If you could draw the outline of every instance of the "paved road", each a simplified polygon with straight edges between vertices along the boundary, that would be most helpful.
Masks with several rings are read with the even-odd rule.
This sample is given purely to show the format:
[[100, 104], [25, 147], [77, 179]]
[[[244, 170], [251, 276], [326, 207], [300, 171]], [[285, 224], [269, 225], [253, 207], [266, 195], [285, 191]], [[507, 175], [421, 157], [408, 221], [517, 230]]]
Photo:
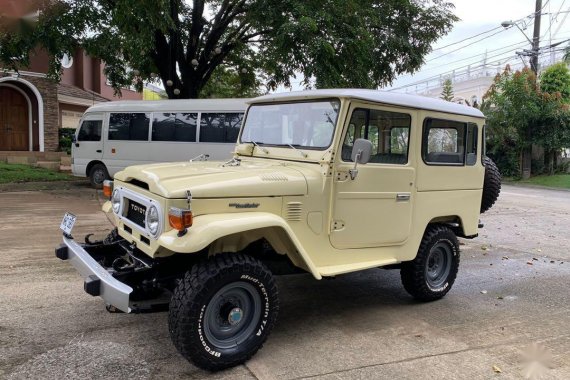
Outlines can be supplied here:
[[0, 193], [0, 378], [16, 379], [77, 378], [134, 378], [290, 379], [305, 378], [328, 379], [521, 379], [526, 369], [525, 353], [547, 364], [542, 379], [570, 379], [570, 193], [505, 186], [497, 206], [481, 217], [486, 225], [479, 239], [463, 242], [460, 272], [454, 288], [443, 300], [426, 304], [416, 303], [402, 289], [397, 271], [373, 270], [339, 277], [335, 280], [317, 282], [305, 275], [288, 276], [278, 279], [282, 303], [279, 322], [264, 348], [247, 365], [211, 375], [198, 369], [179, 357], [169, 340], [165, 313], [140, 315], [108, 314], [99, 300], [83, 293], [81, 280], [71, 268], [53, 257], [53, 247], [59, 243], [58, 225], [64, 211], [71, 210], [79, 216], [76, 234], [94, 232], [103, 235], [110, 226], [101, 211], [93, 190], [42, 192]]

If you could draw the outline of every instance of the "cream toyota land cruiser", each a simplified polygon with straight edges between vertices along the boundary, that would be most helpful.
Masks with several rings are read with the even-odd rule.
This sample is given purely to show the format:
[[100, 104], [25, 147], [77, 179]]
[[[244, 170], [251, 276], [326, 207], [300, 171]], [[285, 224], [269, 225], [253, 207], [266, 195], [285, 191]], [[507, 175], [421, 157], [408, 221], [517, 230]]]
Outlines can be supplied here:
[[[113, 216], [116, 227], [103, 241], [76, 242], [70, 234], [76, 217], [69, 212], [62, 221], [63, 244], [56, 249], [56, 256], [71, 263], [83, 277], [86, 293], [103, 298], [109, 311], [142, 312], [168, 308], [170, 336], [179, 353], [203, 369], [218, 370], [243, 363], [261, 347], [274, 326], [280, 306], [274, 275], [307, 272], [317, 280], [360, 270], [382, 267], [399, 268], [404, 288], [419, 301], [431, 301], [443, 297], [454, 283], [458, 270], [460, 253], [457, 237], [474, 238], [478, 233], [480, 213], [491, 207], [500, 192], [500, 176], [494, 164], [484, 156], [484, 115], [476, 109], [435, 99], [368, 90], [317, 90], [262, 96], [251, 102], [240, 132], [233, 159], [226, 162], [193, 161], [130, 167], [116, 174], [113, 182], [107, 182], [104, 189], [110, 200], [102, 208]], [[220, 122], [215, 133], [229, 133], [229, 127]]]

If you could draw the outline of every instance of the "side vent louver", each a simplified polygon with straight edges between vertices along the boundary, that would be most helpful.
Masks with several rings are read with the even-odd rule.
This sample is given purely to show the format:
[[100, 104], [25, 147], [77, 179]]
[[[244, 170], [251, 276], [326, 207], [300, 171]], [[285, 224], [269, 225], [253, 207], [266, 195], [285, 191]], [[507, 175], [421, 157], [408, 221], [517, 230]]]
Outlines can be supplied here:
[[300, 202], [289, 202], [287, 205], [287, 210], [286, 212], [288, 221], [301, 221], [302, 211], [302, 203]]

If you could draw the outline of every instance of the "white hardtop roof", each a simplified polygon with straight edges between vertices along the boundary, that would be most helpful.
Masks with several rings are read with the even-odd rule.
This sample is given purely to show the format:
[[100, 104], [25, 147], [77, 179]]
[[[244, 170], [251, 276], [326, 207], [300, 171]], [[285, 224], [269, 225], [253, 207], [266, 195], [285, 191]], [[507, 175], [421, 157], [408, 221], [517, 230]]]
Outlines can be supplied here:
[[136, 100], [114, 101], [100, 103], [89, 108], [86, 112], [142, 112], [165, 111], [193, 111], [197, 112], [202, 111], [244, 111], [247, 107], [247, 102], [251, 99], [175, 99], [173, 100]]
[[271, 94], [262, 96], [251, 100], [250, 104], [276, 101], [305, 100], [319, 98], [350, 98], [379, 103], [407, 107], [415, 109], [421, 109], [484, 118], [484, 114], [476, 108], [471, 107], [438, 99], [421, 96], [375, 90], [361, 89], [322, 89]]

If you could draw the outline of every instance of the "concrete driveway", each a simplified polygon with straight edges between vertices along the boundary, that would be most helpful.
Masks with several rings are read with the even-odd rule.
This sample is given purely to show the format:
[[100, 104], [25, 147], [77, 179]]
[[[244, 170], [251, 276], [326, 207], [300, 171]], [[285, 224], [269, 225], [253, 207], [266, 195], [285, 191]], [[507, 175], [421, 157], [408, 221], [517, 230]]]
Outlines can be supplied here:
[[107, 313], [101, 301], [83, 292], [82, 281], [72, 267], [54, 258], [53, 249], [60, 241], [58, 227], [63, 213], [69, 210], [79, 216], [74, 235], [90, 232], [103, 236], [111, 226], [102, 212], [94, 190], [83, 188], [73, 191], [33, 192], [0, 192], [0, 378], [16, 379], [107, 378], [133, 378], [290, 379], [303, 378], [338, 379], [522, 379], [528, 371], [542, 375], [541, 379], [570, 379], [570, 192], [504, 186], [498, 205], [481, 217], [486, 226], [477, 240], [463, 241], [460, 271], [452, 291], [443, 300], [425, 304], [414, 302], [402, 288], [398, 272], [378, 269], [339, 277], [334, 280], [315, 281], [307, 275], [281, 277], [278, 281], [282, 305], [278, 324], [263, 349], [245, 365], [213, 375], [198, 369], [180, 357], [169, 340], [166, 313], [132, 315]]

